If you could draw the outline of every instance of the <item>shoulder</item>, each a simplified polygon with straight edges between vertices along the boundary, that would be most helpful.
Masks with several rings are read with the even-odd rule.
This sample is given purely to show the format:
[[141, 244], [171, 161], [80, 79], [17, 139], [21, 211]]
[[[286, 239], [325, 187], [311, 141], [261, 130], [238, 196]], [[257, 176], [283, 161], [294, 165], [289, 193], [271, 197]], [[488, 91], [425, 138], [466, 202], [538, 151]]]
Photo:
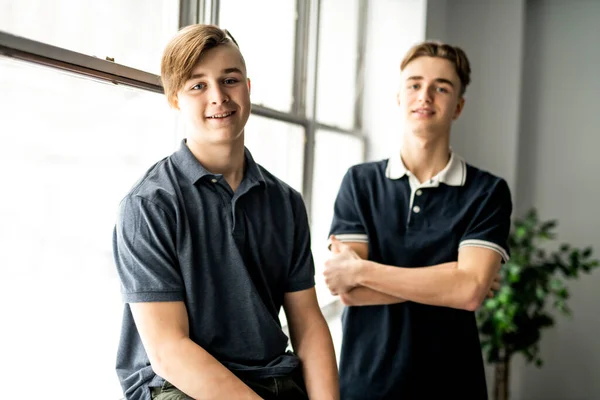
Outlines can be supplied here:
[[176, 203], [178, 180], [177, 171], [171, 157], [165, 157], [148, 168], [133, 185], [129, 191], [124, 197], [121, 202], [122, 208], [126, 203], [130, 206], [135, 204], [140, 205], [152, 205], [159, 208], [168, 213], [172, 212], [173, 207]]
[[466, 174], [466, 182], [465, 186], [477, 192], [487, 193], [501, 191], [510, 193], [510, 190], [505, 179], [490, 172], [479, 168], [467, 163], [466, 166], [467, 169]]
[[265, 168], [259, 164], [256, 164], [259, 170], [263, 177], [266, 190], [269, 195], [281, 196], [293, 202], [302, 201], [302, 197], [301, 193], [290, 185], [279, 178], [273, 174]]
[[367, 162], [354, 165], [349, 168], [347, 174], [348, 175], [355, 179], [369, 178], [379, 176], [384, 176], [389, 159]]
[[467, 168], [465, 188], [464, 194], [476, 202], [481, 202], [481, 204], [496, 205], [512, 211], [512, 195], [509, 186], [505, 179], [489, 172], [467, 164]]
[[387, 159], [385, 160], [374, 161], [357, 164], [349, 167], [342, 181], [342, 189], [349, 189], [351, 188], [365, 190], [381, 181], [385, 178], [388, 161]]

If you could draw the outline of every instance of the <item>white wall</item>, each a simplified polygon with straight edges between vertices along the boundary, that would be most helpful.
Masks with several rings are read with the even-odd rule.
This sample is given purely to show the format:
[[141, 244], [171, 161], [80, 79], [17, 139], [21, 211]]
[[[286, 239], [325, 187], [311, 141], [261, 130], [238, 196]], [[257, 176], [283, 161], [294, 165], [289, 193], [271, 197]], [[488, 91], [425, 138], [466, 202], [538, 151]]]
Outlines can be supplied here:
[[367, 134], [367, 160], [375, 160], [389, 157], [391, 153], [398, 148], [402, 132], [396, 98], [399, 85], [400, 63], [404, 54], [411, 46], [425, 38], [425, 27], [427, 0], [376, 0], [368, 2], [367, 36], [364, 74], [365, 78], [363, 118], [363, 127]]

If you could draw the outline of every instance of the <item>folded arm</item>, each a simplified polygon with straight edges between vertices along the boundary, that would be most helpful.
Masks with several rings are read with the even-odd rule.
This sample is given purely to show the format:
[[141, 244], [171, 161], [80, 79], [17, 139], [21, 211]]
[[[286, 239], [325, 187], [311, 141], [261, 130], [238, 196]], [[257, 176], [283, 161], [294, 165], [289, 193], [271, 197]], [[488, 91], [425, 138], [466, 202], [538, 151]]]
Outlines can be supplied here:
[[[400, 303], [406, 301], [404, 298], [392, 295], [378, 291], [369, 287], [362, 286], [358, 286], [345, 293], [340, 293], [340, 299], [344, 305], [351, 306], [380, 305]], [[350, 247], [361, 259], [366, 260], [368, 259], [368, 244], [360, 242], [345, 242], [344, 244]], [[432, 267], [435, 268], [446, 269], [457, 268], [457, 263], [455, 262], [451, 262]]]
[[200, 399], [214, 399], [229, 398], [255, 400], [261, 398], [205, 350], [189, 338], [188, 314], [184, 302], [154, 302], [130, 303], [131, 310], [143, 344], [155, 373], [165, 379], [190, 397]]
[[496, 251], [481, 247], [464, 247], [460, 249], [456, 268], [425, 267], [421, 268], [407, 268], [385, 265], [369, 261], [361, 260], [357, 262], [355, 273], [355, 283], [385, 294], [424, 304], [449, 307], [474, 311], [479, 307], [490, 290], [494, 278], [500, 269], [501, 261], [501, 255]]

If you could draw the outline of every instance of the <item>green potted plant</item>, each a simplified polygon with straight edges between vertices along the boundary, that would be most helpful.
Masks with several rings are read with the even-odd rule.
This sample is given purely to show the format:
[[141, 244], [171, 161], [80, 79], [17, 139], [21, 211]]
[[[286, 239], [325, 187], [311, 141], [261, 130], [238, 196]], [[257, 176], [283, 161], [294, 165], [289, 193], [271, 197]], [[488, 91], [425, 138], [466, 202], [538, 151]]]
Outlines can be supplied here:
[[542, 363], [539, 352], [539, 346], [542, 330], [555, 325], [550, 306], [564, 315], [571, 315], [567, 303], [569, 293], [564, 280], [577, 278], [580, 273], [588, 273], [600, 264], [597, 260], [592, 258], [592, 248], [579, 249], [568, 244], [563, 244], [553, 251], [548, 251], [550, 242], [555, 238], [556, 221], [540, 221], [535, 209], [531, 209], [524, 218], [515, 220], [509, 239], [511, 258], [501, 269], [502, 285], [494, 298], [486, 300], [477, 313], [482, 348], [488, 362], [495, 365], [494, 400], [508, 400], [510, 362], [513, 355], [519, 353], [523, 354], [528, 362], [540, 367]]

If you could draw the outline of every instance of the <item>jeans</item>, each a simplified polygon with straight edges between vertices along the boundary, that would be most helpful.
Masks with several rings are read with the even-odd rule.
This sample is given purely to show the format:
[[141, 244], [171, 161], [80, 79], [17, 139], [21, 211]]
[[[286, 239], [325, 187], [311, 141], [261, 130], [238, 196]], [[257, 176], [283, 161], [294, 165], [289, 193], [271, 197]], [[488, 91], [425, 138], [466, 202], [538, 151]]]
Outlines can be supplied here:
[[[308, 400], [308, 396], [306, 392], [301, 370], [292, 372], [289, 376], [254, 379], [241, 378], [241, 380], [264, 400]], [[170, 383], [165, 381], [162, 387], [151, 388], [152, 400], [194, 400], [182, 392]]]

